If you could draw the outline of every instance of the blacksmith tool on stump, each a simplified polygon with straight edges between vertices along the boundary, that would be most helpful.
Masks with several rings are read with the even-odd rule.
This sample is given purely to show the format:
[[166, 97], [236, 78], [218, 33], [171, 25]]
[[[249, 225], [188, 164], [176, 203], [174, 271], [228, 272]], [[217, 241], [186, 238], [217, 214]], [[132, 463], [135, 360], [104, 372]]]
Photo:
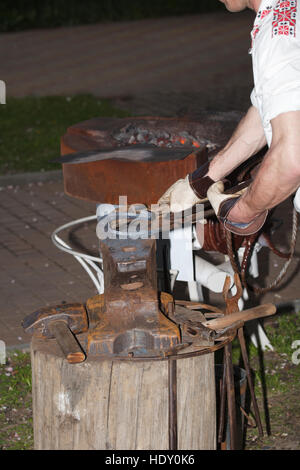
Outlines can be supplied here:
[[88, 322], [86, 310], [83, 304], [75, 303], [40, 309], [25, 317], [22, 323], [24, 330], [29, 334], [34, 335], [39, 338], [48, 339], [53, 339], [55, 338], [68, 362], [72, 364], [80, 363], [84, 361], [86, 356], [75, 336], [77, 334], [84, 332], [88, 330]]

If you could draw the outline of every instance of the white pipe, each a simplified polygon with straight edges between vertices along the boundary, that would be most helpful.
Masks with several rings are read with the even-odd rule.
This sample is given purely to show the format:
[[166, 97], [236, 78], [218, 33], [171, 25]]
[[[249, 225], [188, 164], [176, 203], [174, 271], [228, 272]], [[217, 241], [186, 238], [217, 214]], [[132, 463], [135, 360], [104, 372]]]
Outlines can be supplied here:
[[221, 293], [223, 290], [224, 283], [227, 276], [231, 276], [231, 287], [233, 283], [233, 279], [227, 262], [223, 263], [219, 266], [216, 266], [198, 256], [195, 256], [195, 273], [196, 281], [205, 287], [212, 291], [216, 293]]
[[171, 292], [173, 292], [176, 280], [178, 276], [179, 272], [178, 270], [171, 269], [170, 271], [169, 269], [170, 279], [170, 284]]
[[203, 302], [204, 298], [203, 297], [202, 288], [201, 284], [198, 283], [194, 281], [188, 281], [188, 289], [190, 301], [195, 302]]
[[172, 270], [178, 270], [178, 281], [186, 281], [184, 282], [194, 281], [194, 271], [193, 254], [192, 237], [193, 239], [192, 230], [191, 226], [174, 230], [169, 233], [170, 247], [170, 266]]
[[260, 323], [257, 322], [257, 334], [252, 332], [251, 336], [251, 340], [256, 348], [258, 348], [257, 336], [258, 336], [260, 345], [263, 351], [270, 350], [270, 351], [274, 351], [274, 349], [263, 328]]

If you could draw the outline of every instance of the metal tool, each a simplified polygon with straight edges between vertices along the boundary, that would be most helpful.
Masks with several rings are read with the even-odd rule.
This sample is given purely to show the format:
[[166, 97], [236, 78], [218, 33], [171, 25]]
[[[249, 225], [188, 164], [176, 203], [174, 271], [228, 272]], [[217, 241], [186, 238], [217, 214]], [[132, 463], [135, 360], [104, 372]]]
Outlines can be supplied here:
[[[221, 404], [220, 409], [223, 414], [220, 418], [219, 433], [218, 440], [221, 444], [224, 430], [225, 418], [225, 398], [227, 393], [227, 402], [230, 436], [230, 446], [231, 450], [237, 450], [237, 433], [236, 410], [235, 388], [234, 381], [234, 376], [232, 358], [232, 343], [225, 345], [224, 350], [223, 368], [224, 366], [223, 378], [221, 388]], [[228, 316], [235, 310], [231, 306], [240, 299], [241, 293], [238, 289], [235, 296], [230, 299], [232, 301], [227, 303], [228, 298], [228, 293], [231, 283], [230, 276], [226, 277], [226, 278], [223, 290], [223, 295], [226, 305], [225, 315]]]
[[[237, 442], [236, 427], [236, 420], [234, 380], [232, 361], [232, 345], [230, 344], [225, 346], [224, 351], [224, 372], [221, 387], [220, 421], [219, 425], [218, 442], [222, 442], [225, 420], [225, 412], [226, 390], [227, 387], [227, 397], [230, 433], [230, 441], [231, 449], [236, 449]], [[234, 278], [237, 291], [235, 295], [230, 295], [229, 291], [231, 284], [231, 280], [229, 276], [226, 278], [223, 291], [223, 296], [226, 303], [226, 315], [224, 319], [220, 318], [206, 323], [216, 326], [214, 322], [223, 320], [225, 325], [235, 318], [242, 318], [246, 321], [272, 315], [276, 312], [276, 307], [271, 304], [262, 305], [255, 308], [240, 312], [238, 302], [242, 295], [243, 291], [239, 275], [235, 273]], [[260, 436], [263, 437], [263, 430], [258, 406], [255, 394], [246, 345], [243, 329], [243, 325], [238, 330], [238, 336], [244, 365], [246, 373], [256, 420]]]
[[40, 309], [25, 317], [22, 323], [24, 330], [29, 334], [34, 335], [39, 338], [47, 339], [51, 339], [55, 338], [65, 356], [69, 363], [73, 364], [83, 362], [86, 356], [81, 346], [74, 335], [84, 332], [88, 330], [88, 320], [86, 310], [83, 304], [75, 303]]
[[197, 151], [197, 149], [190, 147], [160, 147], [148, 144], [137, 144], [133, 145], [118, 147], [102, 148], [89, 151], [67, 154], [56, 159], [53, 161], [65, 164], [76, 164], [85, 163], [108, 160], [108, 159], [121, 160], [132, 162], [147, 162], [153, 160], [162, 162], [172, 160], [181, 159], [186, 157], [192, 153]]
[[[241, 349], [242, 356], [244, 365], [246, 371], [247, 379], [249, 387], [254, 410], [256, 422], [258, 427], [260, 437], [263, 437], [263, 430], [259, 410], [255, 393], [249, 361], [244, 334], [243, 328], [238, 329], [238, 337]], [[233, 315], [236, 315], [236, 312], [239, 312], [238, 300], [241, 298], [243, 291], [239, 275], [236, 272], [234, 276], [235, 283], [237, 290], [237, 294], [230, 297], [229, 292], [229, 282], [228, 280], [224, 292], [224, 299], [225, 299], [228, 311]], [[273, 306], [273, 310], [270, 308], [271, 315], [276, 313], [276, 308], [277, 307]], [[259, 318], [259, 314], [257, 317], [251, 317], [254, 319]], [[262, 310], [265, 306], [261, 306]]]

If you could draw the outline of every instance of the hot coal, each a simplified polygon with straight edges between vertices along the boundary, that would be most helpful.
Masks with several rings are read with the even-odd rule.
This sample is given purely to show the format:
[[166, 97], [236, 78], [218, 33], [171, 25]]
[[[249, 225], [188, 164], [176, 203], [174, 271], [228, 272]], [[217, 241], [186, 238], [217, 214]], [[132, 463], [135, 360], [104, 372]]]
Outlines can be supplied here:
[[179, 147], [184, 145], [186, 146], [198, 148], [207, 145], [207, 141], [198, 135], [193, 135], [186, 131], [182, 131], [174, 134], [161, 129], [152, 130], [130, 123], [113, 134], [113, 138], [117, 141], [119, 146], [139, 144], [145, 144], [154, 145], [160, 147]]

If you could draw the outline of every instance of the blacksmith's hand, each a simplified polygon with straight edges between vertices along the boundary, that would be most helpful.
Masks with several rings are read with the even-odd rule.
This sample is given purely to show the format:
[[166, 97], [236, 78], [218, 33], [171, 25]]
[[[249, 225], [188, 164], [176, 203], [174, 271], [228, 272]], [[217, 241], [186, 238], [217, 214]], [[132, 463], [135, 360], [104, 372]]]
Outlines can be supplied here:
[[264, 224], [269, 210], [265, 210], [248, 223], [235, 222], [230, 219], [230, 213], [233, 208], [238, 202], [247, 190], [247, 187], [233, 194], [224, 194], [224, 183], [220, 181], [210, 186], [207, 192], [208, 198], [219, 220], [223, 223], [225, 228], [234, 234], [248, 236], [246, 235], [251, 235], [259, 231]]
[[209, 166], [209, 163], [207, 162], [192, 173], [188, 175], [184, 179], [180, 179], [169, 188], [158, 201], [156, 210], [164, 212], [180, 212], [188, 209], [198, 203], [204, 203], [207, 199], [207, 190], [214, 182], [207, 174]]
[[191, 188], [189, 181], [188, 176], [184, 179], [180, 179], [171, 186], [163, 195], [159, 200], [156, 207], [158, 211], [165, 212], [180, 212], [190, 208], [196, 204], [199, 200], [199, 199]]

